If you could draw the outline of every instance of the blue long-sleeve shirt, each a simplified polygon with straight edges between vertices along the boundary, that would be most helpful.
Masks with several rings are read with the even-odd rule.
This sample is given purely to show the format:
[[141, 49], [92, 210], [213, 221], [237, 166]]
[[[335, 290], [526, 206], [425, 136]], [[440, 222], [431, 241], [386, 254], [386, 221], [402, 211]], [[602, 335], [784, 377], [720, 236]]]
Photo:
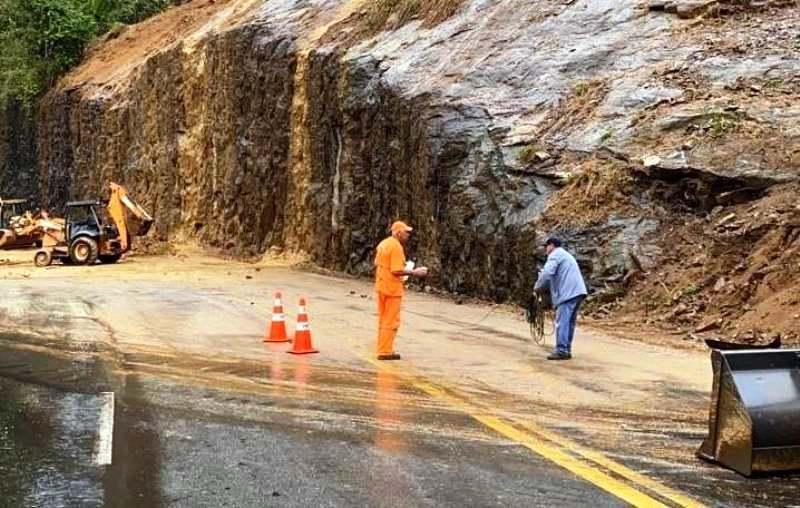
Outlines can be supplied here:
[[549, 286], [553, 305], [557, 306], [575, 297], [587, 295], [587, 289], [579, 267], [574, 257], [565, 250], [559, 247], [551, 252], [536, 282], [534, 289], [539, 290]]

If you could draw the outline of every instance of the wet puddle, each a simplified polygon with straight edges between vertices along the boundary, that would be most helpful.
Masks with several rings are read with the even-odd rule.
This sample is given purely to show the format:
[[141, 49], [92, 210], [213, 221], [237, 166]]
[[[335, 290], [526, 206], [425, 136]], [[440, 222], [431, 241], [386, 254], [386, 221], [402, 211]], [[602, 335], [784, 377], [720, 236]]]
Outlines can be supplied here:
[[[128, 403], [126, 395], [139, 399], [137, 383], [114, 378], [99, 356], [79, 353], [69, 357], [55, 356], [22, 348], [0, 346], [0, 507], [98, 507], [103, 506], [148, 507], [161, 506], [159, 488], [160, 444], [156, 433], [149, 424], [150, 414], [147, 409]], [[99, 448], [102, 408], [109, 400], [101, 392], [116, 392], [116, 409], [113, 419], [112, 466], [99, 465]]]
[[3, 506], [80, 506], [84, 507], [103, 506], [102, 471], [92, 465], [100, 403], [99, 397], [87, 394], [61, 392], [57, 390], [0, 378], [0, 490], [3, 494]]

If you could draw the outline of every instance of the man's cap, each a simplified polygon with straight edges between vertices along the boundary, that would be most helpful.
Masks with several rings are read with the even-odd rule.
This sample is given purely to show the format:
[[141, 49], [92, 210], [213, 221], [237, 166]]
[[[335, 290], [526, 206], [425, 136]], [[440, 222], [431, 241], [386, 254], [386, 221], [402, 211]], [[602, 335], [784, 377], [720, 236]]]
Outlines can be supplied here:
[[405, 223], [406, 222], [401, 221], [397, 221], [392, 224], [391, 228], [391, 232], [394, 233], [402, 231], [406, 232], [410, 232], [414, 229]]
[[560, 239], [556, 237], [548, 237], [544, 244], [545, 246], [552, 245], [555, 247], [561, 247], [562, 243]]

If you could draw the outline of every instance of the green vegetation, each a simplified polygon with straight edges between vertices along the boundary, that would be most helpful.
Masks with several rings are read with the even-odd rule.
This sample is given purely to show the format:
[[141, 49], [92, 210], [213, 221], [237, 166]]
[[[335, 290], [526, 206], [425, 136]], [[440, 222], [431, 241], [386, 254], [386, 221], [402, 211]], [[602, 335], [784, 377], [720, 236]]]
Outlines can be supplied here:
[[537, 143], [529, 143], [520, 149], [518, 156], [521, 161], [527, 164], [532, 163], [536, 161], [536, 156], [537, 152], [545, 152], [544, 147]]
[[699, 287], [693, 284], [688, 285], [683, 291], [684, 295], [691, 296], [699, 293], [701, 290]]
[[739, 126], [739, 118], [736, 114], [725, 112], [716, 112], [711, 113], [706, 127], [711, 136], [716, 138], [724, 136], [726, 134], [737, 130]]
[[171, 0], [0, 0], [0, 45], [3, 49], [0, 55], [0, 106], [12, 100], [28, 106], [59, 77], [79, 62], [88, 43], [94, 38], [121, 24], [137, 22], [158, 12], [171, 4]]
[[573, 85], [572, 90], [574, 95], [578, 97], [582, 97], [586, 95], [591, 91], [592, 87], [592, 83], [585, 81], [579, 81]]

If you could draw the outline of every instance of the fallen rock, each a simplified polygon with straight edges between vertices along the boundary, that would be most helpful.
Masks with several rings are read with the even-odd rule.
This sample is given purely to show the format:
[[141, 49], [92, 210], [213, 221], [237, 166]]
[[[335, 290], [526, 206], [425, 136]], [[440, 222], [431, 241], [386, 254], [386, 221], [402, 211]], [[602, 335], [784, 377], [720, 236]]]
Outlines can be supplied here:
[[715, 329], [719, 328], [721, 325], [721, 320], [717, 318], [716, 319], [708, 320], [702, 323], [694, 329], [694, 333], [701, 333], [709, 331]]
[[676, 12], [679, 17], [685, 19], [693, 18], [708, 13], [717, 7], [717, 0], [691, 0], [687, 1], [683, 1], [677, 4]]
[[647, 156], [642, 159], [643, 165], [646, 167], [656, 167], [660, 164], [662, 160], [661, 157], [654, 155], [649, 155], [651, 156]]
[[686, 304], [680, 303], [670, 312], [664, 317], [669, 320], [670, 320], [675, 318], [680, 315], [685, 314], [690, 310]]
[[727, 223], [736, 218], [736, 213], [731, 213], [720, 219], [716, 224], [716, 226], [719, 227]]
[[648, 8], [652, 11], [664, 11], [667, 3], [669, 3], [665, 0], [650, 0]]

